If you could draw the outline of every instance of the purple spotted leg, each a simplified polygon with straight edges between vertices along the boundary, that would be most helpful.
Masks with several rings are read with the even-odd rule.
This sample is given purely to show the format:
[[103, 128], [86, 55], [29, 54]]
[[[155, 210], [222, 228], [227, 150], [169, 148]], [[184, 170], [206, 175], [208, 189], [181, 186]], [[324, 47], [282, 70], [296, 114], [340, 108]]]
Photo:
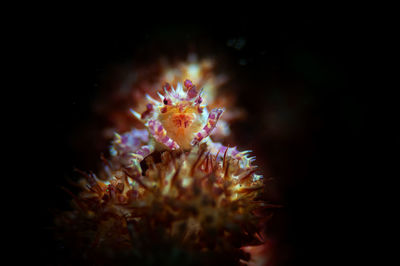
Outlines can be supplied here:
[[160, 122], [155, 120], [150, 120], [148, 123], [148, 128], [150, 132], [156, 141], [163, 144], [172, 150], [179, 149], [180, 147], [176, 142], [169, 137], [168, 138], [167, 133], [166, 131]]
[[215, 108], [210, 112], [207, 123], [203, 128], [203, 129], [196, 133], [195, 132], [195, 136], [191, 143], [193, 145], [197, 144], [198, 143], [202, 140], [210, 135], [212, 131], [215, 127], [220, 117], [224, 110], [220, 108]]
[[142, 159], [144, 158], [150, 154], [154, 151], [154, 146], [152, 145], [145, 145], [141, 146], [139, 150], [138, 149], [135, 153], [131, 153], [131, 156], [139, 160], [140, 161], [144, 160]]

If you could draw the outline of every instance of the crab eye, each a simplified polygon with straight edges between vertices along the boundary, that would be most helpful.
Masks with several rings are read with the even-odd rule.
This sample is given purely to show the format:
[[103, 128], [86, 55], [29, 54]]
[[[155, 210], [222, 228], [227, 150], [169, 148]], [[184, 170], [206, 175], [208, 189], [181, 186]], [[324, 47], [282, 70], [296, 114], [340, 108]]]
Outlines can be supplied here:
[[166, 105], [171, 105], [172, 103], [170, 99], [166, 98], [164, 98], [163, 103]]
[[202, 97], [199, 96], [195, 101], [196, 104], [201, 104], [203, 100]]

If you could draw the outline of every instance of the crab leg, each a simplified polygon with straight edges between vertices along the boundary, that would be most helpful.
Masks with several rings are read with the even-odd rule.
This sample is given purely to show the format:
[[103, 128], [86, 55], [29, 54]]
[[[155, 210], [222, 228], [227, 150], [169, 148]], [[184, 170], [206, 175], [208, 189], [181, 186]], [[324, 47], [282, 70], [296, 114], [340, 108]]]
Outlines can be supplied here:
[[150, 154], [154, 151], [154, 145], [142, 145], [140, 149], [133, 153], [130, 153], [131, 156], [140, 161], [144, 160], [142, 159], [144, 158]]
[[135, 168], [141, 173], [142, 170], [141, 169], [140, 163], [144, 158], [152, 153], [155, 149], [155, 148], [154, 144], [150, 142], [148, 145], [144, 145], [139, 148], [136, 152], [128, 154], [130, 155], [129, 160], [130, 164]]
[[156, 141], [163, 144], [172, 150], [179, 149], [180, 147], [176, 142], [167, 136], [167, 132], [166, 131], [160, 122], [156, 120], [150, 120], [148, 123], [148, 128], [150, 132], [153, 136]]
[[204, 126], [202, 130], [201, 130], [197, 133], [195, 133], [195, 136], [191, 143], [193, 145], [197, 144], [198, 143], [202, 140], [210, 135], [212, 131], [215, 127], [220, 117], [224, 110], [220, 108], [215, 108], [210, 112], [206, 126]]

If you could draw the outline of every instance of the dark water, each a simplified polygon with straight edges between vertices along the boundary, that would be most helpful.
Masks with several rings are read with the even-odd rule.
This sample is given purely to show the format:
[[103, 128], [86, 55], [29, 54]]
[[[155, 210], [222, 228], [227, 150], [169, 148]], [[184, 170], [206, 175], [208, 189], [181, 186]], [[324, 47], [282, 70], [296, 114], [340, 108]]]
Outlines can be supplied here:
[[107, 88], [109, 81], [106, 76], [118, 65], [140, 65], [165, 55], [184, 59], [189, 52], [195, 52], [200, 56], [215, 56], [221, 67], [236, 82], [232, 93], [237, 96], [239, 105], [250, 114], [248, 119], [234, 125], [234, 131], [240, 148], [254, 150], [257, 156], [257, 164], [267, 165], [268, 171], [274, 178], [269, 188], [271, 200], [285, 207], [276, 212], [268, 227], [268, 232], [275, 248], [274, 265], [328, 265], [345, 249], [350, 229], [355, 226], [349, 217], [354, 213], [348, 209], [348, 201], [355, 192], [349, 188], [362, 176], [364, 158], [357, 155], [360, 150], [365, 150], [361, 133], [367, 128], [365, 92], [350, 85], [349, 80], [356, 65], [357, 41], [351, 18], [335, 19], [322, 16], [317, 18], [296, 17], [284, 18], [270, 16], [267, 18], [230, 18], [185, 24], [175, 23], [151, 23], [147, 20], [123, 20], [110, 23], [98, 20], [81, 23], [56, 22], [55, 27], [42, 30], [37, 36], [37, 70], [43, 81], [36, 88], [39, 98], [36, 108], [40, 111], [41, 144], [37, 151], [38, 169], [43, 169], [35, 185], [35, 219], [30, 225], [35, 244], [32, 248], [44, 264], [62, 264], [63, 256], [53, 250], [60, 249], [47, 229], [52, 223], [52, 214], [48, 211], [57, 208], [68, 208], [68, 196], [58, 187], [65, 184], [64, 176], [70, 176], [74, 167], [85, 169], [95, 169], [98, 158], [98, 146], [89, 139], [79, 140], [83, 129], [88, 130], [84, 125], [95, 119], [92, 104]]

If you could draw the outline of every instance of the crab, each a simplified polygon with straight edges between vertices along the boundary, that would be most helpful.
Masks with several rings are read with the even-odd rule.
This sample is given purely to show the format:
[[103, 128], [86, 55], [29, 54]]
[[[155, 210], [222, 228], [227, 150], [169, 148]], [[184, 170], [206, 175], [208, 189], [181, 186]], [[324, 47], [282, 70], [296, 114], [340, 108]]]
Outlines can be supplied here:
[[146, 129], [144, 130], [135, 129], [122, 135], [116, 133], [111, 148], [111, 156], [117, 156], [127, 166], [140, 168], [140, 162], [146, 157], [155, 151], [172, 150], [181, 149], [185, 151], [189, 150], [195, 145], [202, 143], [207, 143], [210, 153], [216, 156], [230, 156], [238, 159], [243, 167], [250, 167], [250, 163], [254, 161], [254, 157], [247, 158], [247, 154], [252, 151], [239, 152], [235, 147], [230, 148], [219, 143], [213, 142], [210, 137], [215, 129], [220, 118], [224, 111], [224, 108], [215, 108], [209, 111], [206, 104], [203, 93], [203, 89], [199, 90], [196, 87], [190, 80], [186, 79], [183, 84], [177, 83], [176, 89], [166, 83], [163, 94], [158, 92], [160, 101], [156, 100], [147, 94], [146, 96], [148, 103], [145, 110], [141, 114], [130, 108], [132, 115], [142, 122]]

